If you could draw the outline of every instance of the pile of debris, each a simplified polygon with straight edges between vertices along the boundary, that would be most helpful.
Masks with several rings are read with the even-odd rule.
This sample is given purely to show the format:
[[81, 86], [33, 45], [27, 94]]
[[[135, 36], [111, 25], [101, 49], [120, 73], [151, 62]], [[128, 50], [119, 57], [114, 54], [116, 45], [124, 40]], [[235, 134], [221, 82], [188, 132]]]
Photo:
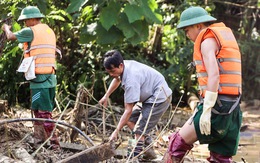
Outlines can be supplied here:
[[[93, 163], [105, 160], [108, 162], [124, 162], [127, 158], [127, 139], [131, 137], [131, 132], [126, 126], [121, 132], [120, 140], [117, 142], [107, 142], [108, 138], [115, 128], [116, 124], [123, 112], [123, 108], [112, 106], [113, 110], [105, 109], [97, 105], [93, 106], [89, 105], [82, 97], [87, 97], [79, 93], [78, 98], [79, 100], [74, 102], [74, 105], [68, 105], [62, 111], [56, 108], [53, 113], [53, 120], [42, 120], [56, 123], [56, 131], [59, 136], [61, 149], [57, 150], [52, 150], [49, 141], [39, 145], [34, 144], [32, 134], [33, 136], [33, 122], [41, 119], [33, 118], [30, 110], [23, 108], [9, 108], [6, 101], [1, 103], [0, 104], [0, 141], [0, 162], [43, 162], [47, 163], [58, 162], [63, 163], [76, 162], [89, 162]], [[157, 141], [153, 145], [161, 148], [166, 149], [167, 143], [162, 139]], [[164, 119], [153, 133], [156, 136], [168, 120]], [[157, 143], [161, 141], [163, 143]], [[118, 148], [120, 145], [121, 149]]]
[[[104, 161], [108, 163], [114, 163], [127, 162], [127, 152], [128, 140], [132, 138], [131, 131], [126, 127], [121, 130], [118, 142], [107, 142], [108, 138], [115, 128], [118, 121], [123, 113], [123, 109], [117, 106], [113, 106], [108, 109], [103, 108], [97, 105], [89, 105], [88, 95], [86, 95], [86, 90], [83, 88], [79, 90], [76, 101], [67, 100], [67, 104], [60, 107], [58, 103], [56, 108], [53, 113], [54, 124], [56, 122], [56, 131], [59, 136], [61, 148], [58, 150], [52, 150], [49, 141], [39, 145], [33, 144], [33, 122], [36, 118], [33, 118], [29, 109], [21, 108], [9, 108], [6, 100], [0, 100], [0, 162], [31, 163], [37, 162], [52, 163], [56, 162], [63, 163], [92, 163]], [[177, 129], [183, 125], [193, 112], [190, 108], [178, 108], [174, 107], [167, 110], [163, 117], [150, 135], [153, 139], [152, 145], [157, 155], [157, 159], [148, 162], [160, 162], [167, 149], [168, 141], [168, 137], [174, 129]], [[208, 155], [207, 147], [195, 142], [193, 150], [185, 158], [185, 162], [205, 162]], [[259, 114], [245, 114], [253, 109], [251, 109], [244, 112], [244, 124], [241, 130], [252, 131], [259, 131]], [[241, 149], [246, 150], [248, 143], [239, 148], [238, 155]], [[259, 107], [257, 107], [256, 112], [259, 112]], [[240, 104], [243, 108], [244, 103]], [[255, 125], [251, 126], [253, 121]]]

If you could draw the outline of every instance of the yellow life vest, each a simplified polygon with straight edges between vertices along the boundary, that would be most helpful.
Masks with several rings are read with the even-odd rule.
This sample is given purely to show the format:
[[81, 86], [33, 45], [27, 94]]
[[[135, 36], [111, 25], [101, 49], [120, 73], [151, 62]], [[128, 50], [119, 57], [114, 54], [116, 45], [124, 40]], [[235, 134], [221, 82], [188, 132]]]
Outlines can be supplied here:
[[31, 27], [31, 28], [33, 32], [33, 39], [31, 43], [30, 48], [28, 48], [28, 42], [24, 43], [24, 58], [28, 57], [35, 56], [35, 74], [50, 74], [55, 73], [56, 65], [56, 55], [55, 57], [56, 51], [56, 37], [53, 31], [48, 25], [44, 24], [40, 24], [36, 25]]
[[238, 45], [234, 36], [230, 28], [226, 27], [223, 23], [216, 23], [211, 25], [207, 28], [201, 31], [195, 41], [194, 48], [193, 61], [194, 65], [195, 63], [198, 80], [200, 92], [201, 96], [204, 97], [206, 89], [207, 89], [208, 75], [205, 68], [201, 52], [201, 43], [207, 38], [211, 37], [215, 38], [220, 48], [216, 56], [217, 61], [219, 66], [220, 81], [219, 85], [218, 94], [231, 95], [238, 95], [242, 93], [241, 60], [241, 56]]

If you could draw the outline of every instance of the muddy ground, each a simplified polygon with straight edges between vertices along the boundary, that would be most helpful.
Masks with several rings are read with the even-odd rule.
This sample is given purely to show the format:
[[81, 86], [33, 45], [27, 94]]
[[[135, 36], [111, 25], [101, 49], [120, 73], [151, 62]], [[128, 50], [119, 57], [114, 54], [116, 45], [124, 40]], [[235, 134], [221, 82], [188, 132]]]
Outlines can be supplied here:
[[[91, 147], [91, 143], [78, 133], [74, 142], [70, 142], [71, 129], [62, 125], [57, 125], [57, 132], [63, 145], [63, 147], [59, 150], [51, 150], [48, 143], [43, 146], [35, 146], [32, 141], [33, 126], [31, 121], [23, 121], [0, 125], [0, 163], [5, 162], [31, 162], [48, 163], [57, 162]], [[243, 113], [243, 124], [241, 130], [241, 136], [239, 148], [237, 154], [234, 158], [235, 162], [241, 162], [255, 163], [260, 162], [260, 100], [254, 100], [249, 103], [242, 102], [241, 106]], [[175, 130], [182, 126], [184, 123], [192, 113], [191, 109], [187, 108], [179, 108], [175, 111], [174, 105], [171, 110], [169, 109], [159, 123], [156, 128], [151, 134], [151, 136], [154, 140], [153, 148], [154, 148], [158, 158], [147, 162], [160, 162], [167, 148], [168, 140], [168, 136]], [[111, 121], [112, 117], [110, 114], [106, 114], [106, 126], [102, 125], [102, 117], [104, 114], [100, 111], [91, 111], [91, 108], [88, 112], [88, 123], [83, 123], [81, 129], [94, 143], [94, 145], [99, 145], [107, 139], [115, 127]], [[104, 162], [126, 162], [126, 158], [128, 141], [131, 137], [130, 131], [126, 128], [124, 128], [120, 135], [120, 139], [116, 143], [116, 155], [110, 159], [103, 161]], [[193, 149], [185, 158], [185, 162], [207, 162], [206, 159], [209, 153], [206, 145], [201, 145], [196, 142]], [[0, 122], [11, 119], [24, 118], [31, 118], [31, 112], [27, 109], [15, 107], [1, 112]], [[68, 116], [74, 108], [69, 108], [68, 111], [61, 116], [61, 113], [57, 108], [54, 112], [54, 118], [69, 124]], [[116, 107], [114, 113], [117, 120], [120, 116], [122, 108]]]

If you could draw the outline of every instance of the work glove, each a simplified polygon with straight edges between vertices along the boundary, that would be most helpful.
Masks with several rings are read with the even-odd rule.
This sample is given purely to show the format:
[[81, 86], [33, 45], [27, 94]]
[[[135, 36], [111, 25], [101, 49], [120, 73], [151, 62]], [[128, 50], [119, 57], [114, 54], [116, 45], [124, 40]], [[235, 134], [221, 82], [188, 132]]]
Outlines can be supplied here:
[[203, 106], [203, 113], [201, 114], [200, 121], [199, 126], [200, 124], [200, 130], [201, 134], [210, 135], [211, 131], [211, 110], [212, 108], [215, 104], [217, 99], [218, 93], [216, 92], [206, 91], [205, 94]]

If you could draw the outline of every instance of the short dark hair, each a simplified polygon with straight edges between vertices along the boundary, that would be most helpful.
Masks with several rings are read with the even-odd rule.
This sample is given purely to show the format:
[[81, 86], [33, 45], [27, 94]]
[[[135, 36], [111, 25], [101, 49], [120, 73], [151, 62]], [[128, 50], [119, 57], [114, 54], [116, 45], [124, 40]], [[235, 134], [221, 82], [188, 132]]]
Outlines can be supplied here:
[[109, 70], [116, 67], [118, 68], [121, 63], [123, 63], [123, 58], [121, 54], [118, 50], [111, 50], [107, 52], [106, 52], [104, 56], [104, 60], [103, 65], [105, 68]]

